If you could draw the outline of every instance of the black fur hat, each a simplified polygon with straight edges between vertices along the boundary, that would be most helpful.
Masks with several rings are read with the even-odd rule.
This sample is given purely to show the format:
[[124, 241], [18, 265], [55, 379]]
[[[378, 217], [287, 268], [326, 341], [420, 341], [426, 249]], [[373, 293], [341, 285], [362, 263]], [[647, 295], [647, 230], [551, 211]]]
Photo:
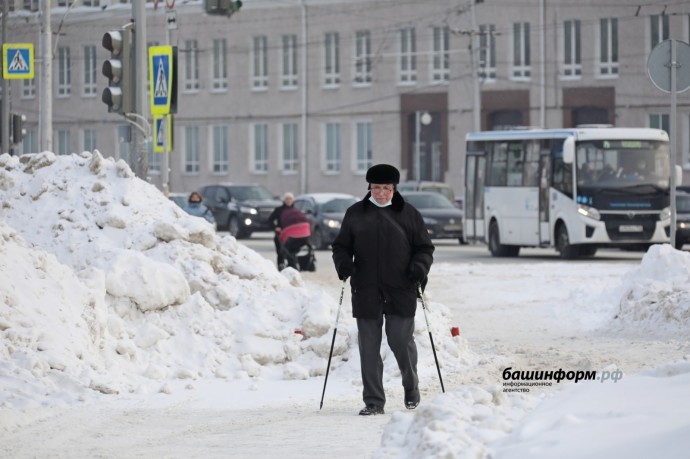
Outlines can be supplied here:
[[394, 166], [386, 164], [378, 164], [369, 168], [366, 174], [366, 180], [368, 183], [385, 184], [398, 184], [400, 179], [400, 172]]

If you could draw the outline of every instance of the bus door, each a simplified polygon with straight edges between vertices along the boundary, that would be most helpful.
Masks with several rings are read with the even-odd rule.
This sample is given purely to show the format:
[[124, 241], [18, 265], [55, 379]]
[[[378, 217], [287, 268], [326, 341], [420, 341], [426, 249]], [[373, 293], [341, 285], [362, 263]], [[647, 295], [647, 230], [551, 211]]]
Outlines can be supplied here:
[[469, 151], [466, 158], [465, 194], [464, 201], [464, 216], [465, 220], [464, 229], [464, 236], [467, 241], [484, 241], [484, 195], [486, 159], [484, 155], [469, 154]]
[[541, 245], [548, 245], [551, 241], [550, 227], [549, 223], [550, 213], [550, 197], [549, 195], [551, 183], [551, 157], [547, 149], [545, 153], [540, 155], [539, 170], [539, 240]]

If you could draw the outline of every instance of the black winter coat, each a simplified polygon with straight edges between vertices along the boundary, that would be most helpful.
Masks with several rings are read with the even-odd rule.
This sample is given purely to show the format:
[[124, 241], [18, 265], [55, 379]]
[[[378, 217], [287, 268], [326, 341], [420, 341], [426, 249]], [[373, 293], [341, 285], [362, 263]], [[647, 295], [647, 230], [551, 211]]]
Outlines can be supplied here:
[[[370, 193], [361, 201], [354, 204], [347, 210], [339, 233], [332, 245], [334, 265], [339, 276], [354, 263], [354, 272], [350, 278], [353, 316], [357, 318], [374, 319], [379, 318], [382, 313], [399, 315], [405, 317], [414, 317], [416, 311], [417, 285], [408, 278], [412, 263], [426, 275], [432, 265], [434, 247], [428, 235], [421, 214], [412, 206], [406, 203], [400, 194], [396, 191], [392, 200], [392, 205], [380, 208], [369, 201]], [[395, 225], [382, 214], [387, 214], [400, 225]]]

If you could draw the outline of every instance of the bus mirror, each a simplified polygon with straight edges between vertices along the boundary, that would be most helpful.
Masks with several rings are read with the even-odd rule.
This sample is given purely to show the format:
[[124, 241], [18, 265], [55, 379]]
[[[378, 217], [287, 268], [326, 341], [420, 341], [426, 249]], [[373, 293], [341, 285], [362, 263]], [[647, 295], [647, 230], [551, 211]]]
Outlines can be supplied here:
[[676, 173], [675, 182], [675, 186], [677, 187], [681, 185], [682, 185], [683, 174], [683, 170], [681, 166], [679, 165], [675, 165], [675, 175]]
[[575, 140], [573, 136], [570, 136], [565, 139], [563, 146], [563, 162], [569, 164], [573, 163], [575, 155]]

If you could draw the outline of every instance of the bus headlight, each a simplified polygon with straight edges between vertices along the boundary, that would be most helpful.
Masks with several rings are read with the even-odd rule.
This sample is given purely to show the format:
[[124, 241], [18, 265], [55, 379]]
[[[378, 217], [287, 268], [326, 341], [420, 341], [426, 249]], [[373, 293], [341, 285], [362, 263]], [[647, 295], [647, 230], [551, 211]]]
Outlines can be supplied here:
[[660, 220], [667, 220], [671, 218], [671, 208], [669, 207], [665, 207], [667, 208], [662, 209], [659, 216]]
[[586, 217], [590, 218], [594, 220], [600, 220], [600, 215], [599, 211], [595, 208], [581, 204], [578, 204], [578, 213]]

